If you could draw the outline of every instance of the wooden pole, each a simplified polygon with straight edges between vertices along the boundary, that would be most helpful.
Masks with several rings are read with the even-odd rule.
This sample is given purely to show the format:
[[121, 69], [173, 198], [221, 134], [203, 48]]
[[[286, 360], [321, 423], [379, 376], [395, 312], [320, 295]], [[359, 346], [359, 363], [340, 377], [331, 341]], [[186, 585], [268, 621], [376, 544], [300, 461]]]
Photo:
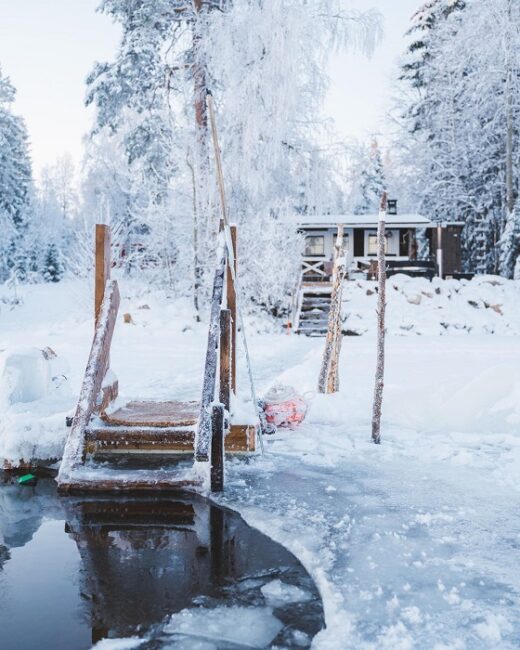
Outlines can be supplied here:
[[212, 418], [211, 465], [210, 474], [211, 492], [222, 492], [224, 488], [224, 407], [221, 403], [212, 407]]
[[105, 287], [110, 279], [111, 259], [111, 243], [110, 230], [108, 226], [103, 224], [96, 224], [95, 229], [95, 323], [97, 327], [99, 315], [105, 292]]
[[231, 326], [231, 313], [229, 309], [223, 309], [220, 313], [220, 358], [219, 369], [220, 373], [219, 378], [219, 400], [228, 412], [230, 411], [231, 370], [231, 337], [232, 333]]
[[[233, 280], [233, 276], [228, 260], [226, 276], [227, 300], [227, 307], [230, 311], [231, 323], [231, 390], [236, 394], [237, 384], [237, 371], [236, 362], [237, 356], [236, 352], [237, 344], [237, 303], [236, 288]], [[234, 277], [236, 278], [238, 273], [237, 264], [237, 226], [231, 223], [230, 228], [231, 239], [233, 248], [234, 268]]]
[[381, 433], [380, 429], [384, 382], [385, 350], [385, 320], [386, 298], [386, 267], [385, 252], [386, 242], [385, 229], [387, 202], [387, 195], [385, 191], [382, 196], [379, 217], [378, 232], [378, 330], [376, 371], [372, 422], [372, 439], [375, 444], [380, 444], [381, 440]]
[[342, 333], [341, 328], [341, 317], [342, 289], [345, 272], [343, 253], [343, 225], [339, 224], [337, 237], [336, 241], [333, 280], [328, 326], [325, 348], [318, 383], [318, 393], [335, 393], [339, 388], [339, 356], [341, 348]]

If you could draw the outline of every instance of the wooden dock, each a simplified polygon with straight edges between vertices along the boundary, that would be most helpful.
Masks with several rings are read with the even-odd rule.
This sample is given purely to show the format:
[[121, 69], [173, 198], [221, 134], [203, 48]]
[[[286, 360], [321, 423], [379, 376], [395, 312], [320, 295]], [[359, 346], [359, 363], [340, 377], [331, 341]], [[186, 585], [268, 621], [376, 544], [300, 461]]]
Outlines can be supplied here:
[[[95, 334], [85, 373], [77, 408], [67, 440], [57, 481], [60, 493], [99, 491], [156, 491], [184, 489], [196, 489], [201, 486], [200, 472], [196, 473], [184, 461], [189, 457], [208, 466], [212, 491], [223, 490], [225, 454], [252, 453], [256, 448], [257, 426], [235, 423], [231, 411], [231, 394], [236, 391], [236, 297], [227, 253], [223, 250], [215, 273], [201, 401], [160, 401], [135, 399], [121, 406], [114, 406], [119, 390], [118, 382], [110, 367], [110, 352], [120, 301], [118, 283], [110, 279], [110, 233], [107, 226], [96, 225], [96, 249]], [[124, 457], [140, 457], [143, 464], [137, 469], [122, 468], [108, 461]], [[146, 458], [164, 457], [168, 469], [146, 466]], [[236, 252], [236, 229], [232, 228], [231, 238]], [[176, 469], [170, 462], [177, 457], [183, 460]]]

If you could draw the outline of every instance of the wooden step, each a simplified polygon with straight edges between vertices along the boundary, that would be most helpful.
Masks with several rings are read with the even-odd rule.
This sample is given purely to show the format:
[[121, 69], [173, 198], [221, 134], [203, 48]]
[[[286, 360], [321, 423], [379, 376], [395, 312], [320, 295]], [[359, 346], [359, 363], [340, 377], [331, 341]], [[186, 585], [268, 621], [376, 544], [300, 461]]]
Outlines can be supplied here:
[[[195, 427], [172, 427], [114, 426], [108, 425], [98, 418], [93, 418], [89, 426], [86, 430], [86, 449], [89, 454], [117, 452], [118, 453], [167, 454], [192, 454], [194, 450]], [[244, 425], [232, 424], [228, 433], [225, 438], [225, 452], [230, 453], [239, 453], [255, 451], [256, 435], [256, 427], [252, 425]]]
[[135, 400], [112, 412], [102, 414], [101, 418], [108, 424], [113, 425], [134, 427], [151, 427], [164, 428], [193, 426], [197, 423], [200, 412], [200, 403], [196, 401], [181, 402], [177, 401], [155, 401]]
[[319, 311], [329, 311], [331, 306], [330, 301], [326, 303], [318, 303], [320, 304], [312, 303], [304, 303], [300, 312], [305, 313], [316, 310]]
[[300, 324], [315, 324], [320, 325], [325, 324], [327, 327], [329, 318], [327, 314], [320, 315], [314, 314], [310, 316], [300, 319]]
[[59, 482], [58, 491], [63, 494], [75, 494], [85, 492], [117, 492], [121, 493], [179, 491], [195, 489], [202, 485], [201, 479], [195, 478], [193, 471], [184, 469], [177, 471], [173, 468], [166, 470], [122, 470], [102, 465], [85, 464], [74, 469], [71, 475], [66, 482]]

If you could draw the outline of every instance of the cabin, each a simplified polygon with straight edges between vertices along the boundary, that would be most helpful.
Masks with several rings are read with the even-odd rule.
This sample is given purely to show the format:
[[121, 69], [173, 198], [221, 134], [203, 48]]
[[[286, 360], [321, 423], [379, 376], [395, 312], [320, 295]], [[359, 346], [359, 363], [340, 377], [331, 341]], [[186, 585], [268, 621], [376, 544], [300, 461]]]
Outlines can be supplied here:
[[[299, 215], [297, 220], [299, 232], [305, 236], [305, 248], [302, 271], [303, 280], [313, 282], [330, 281], [332, 273], [334, 248], [338, 225], [342, 224], [344, 228], [344, 244], [348, 271], [350, 275], [358, 273], [367, 273], [377, 258], [377, 240], [378, 214], [368, 214], [358, 215], [348, 214], [346, 215]], [[426, 239], [426, 245], [429, 250], [426, 256], [421, 256], [421, 266], [426, 261], [430, 263], [434, 273], [443, 277], [456, 277], [462, 274], [461, 235], [463, 224], [459, 222], [436, 223], [419, 214], [399, 214], [397, 210], [397, 201], [388, 201], [389, 206], [386, 218], [386, 256], [389, 269], [402, 269], [413, 268], [408, 263], [418, 260], [419, 239]]]

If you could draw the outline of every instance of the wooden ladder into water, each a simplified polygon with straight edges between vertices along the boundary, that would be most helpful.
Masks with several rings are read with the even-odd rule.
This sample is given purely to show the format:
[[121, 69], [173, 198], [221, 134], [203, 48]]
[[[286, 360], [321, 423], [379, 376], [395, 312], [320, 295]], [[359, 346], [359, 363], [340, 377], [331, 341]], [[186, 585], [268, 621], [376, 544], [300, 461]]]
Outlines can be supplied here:
[[[95, 332], [77, 407], [67, 439], [57, 480], [60, 493], [144, 491], [196, 489], [203, 483], [194, 473], [192, 463], [155, 468], [157, 458], [190, 458], [209, 465], [211, 489], [216, 492], [223, 489], [225, 453], [249, 453], [255, 451], [257, 426], [233, 423], [230, 414], [231, 393], [236, 392], [236, 295], [227, 253], [222, 251], [215, 273], [201, 402], [134, 400], [115, 410], [109, 409], [118, 395], [118, 381], [110, 367], [110, 351], [120, 303], [118, 283], [111, 279], [110, 232], [107, 226], [97, 224], [95, 254]], [[138, 468], [111, 464], [106, 460], [132, 456], [143, 461]], [[236, 261], [236, 228], [232, 226], [232, 237]]]

